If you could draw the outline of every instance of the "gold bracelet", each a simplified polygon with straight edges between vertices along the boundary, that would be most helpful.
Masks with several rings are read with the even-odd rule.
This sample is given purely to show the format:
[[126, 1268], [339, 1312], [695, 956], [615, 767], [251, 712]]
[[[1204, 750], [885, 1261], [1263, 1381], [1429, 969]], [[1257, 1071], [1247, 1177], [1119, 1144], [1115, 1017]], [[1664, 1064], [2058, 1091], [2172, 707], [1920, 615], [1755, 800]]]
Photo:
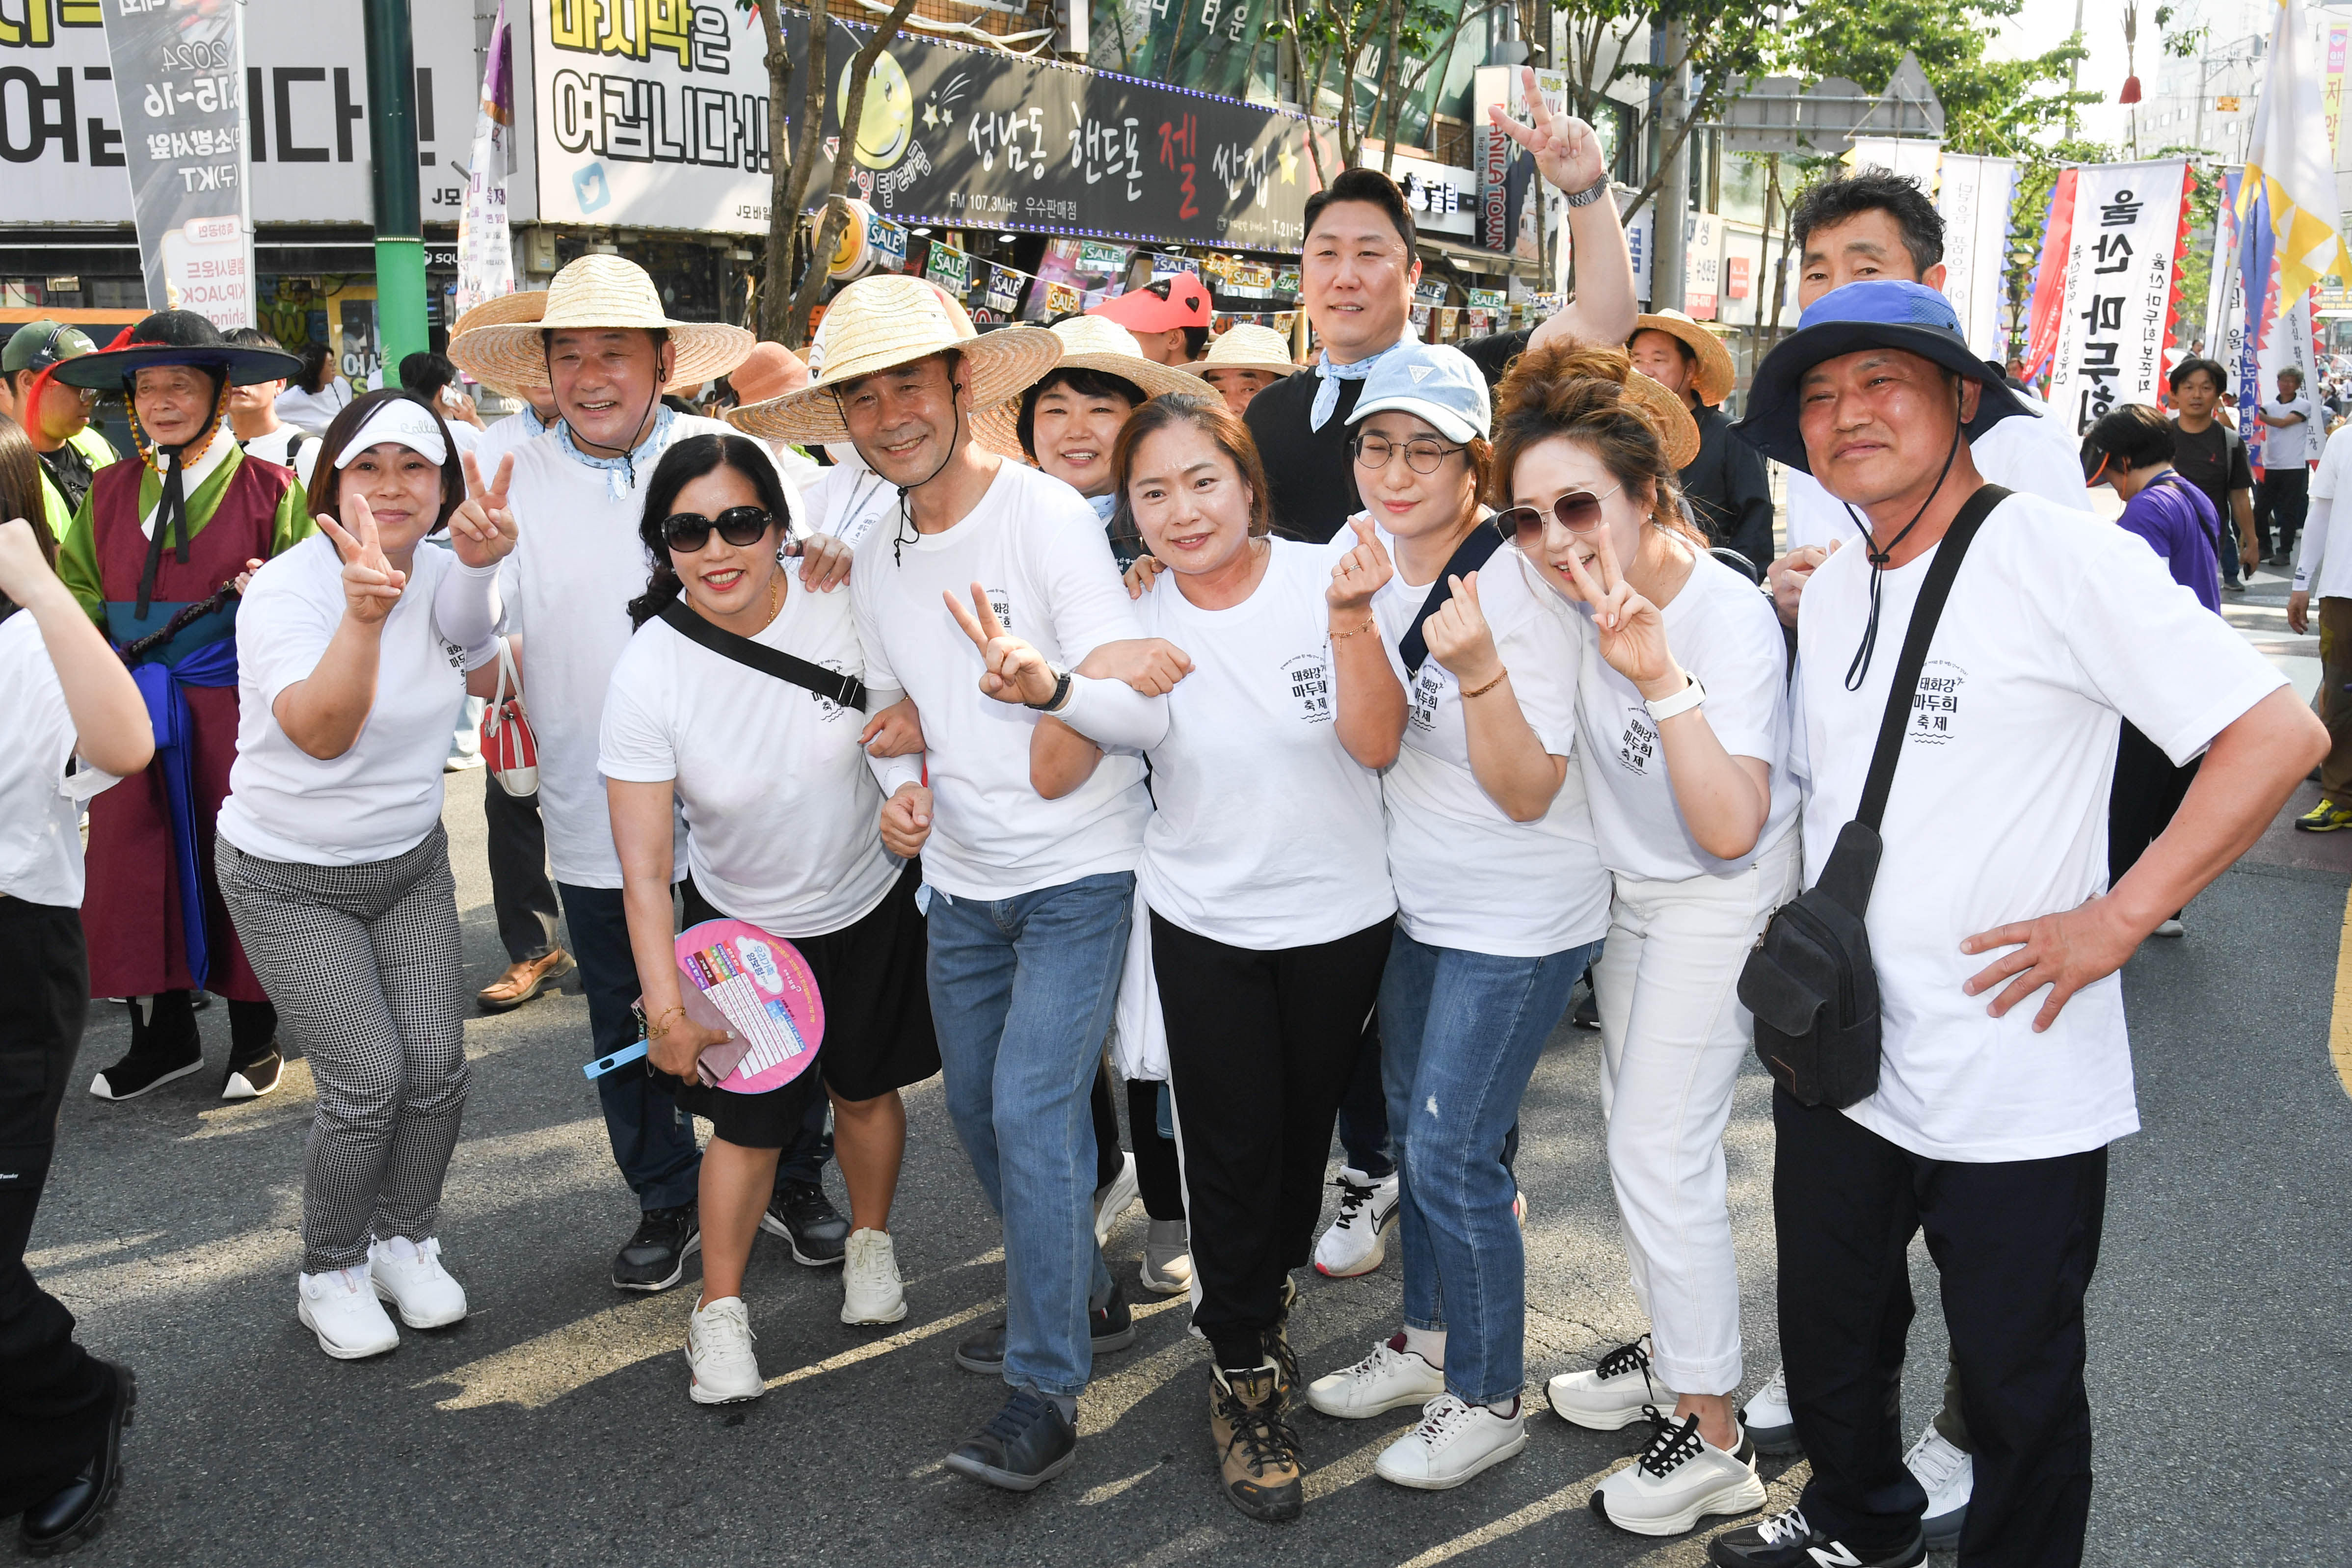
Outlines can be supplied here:
[[1484, 695], [1499, 686], [1509, 675], [1507, 668], [1487, 683], [1475, 689], [1464, 691], [1462, 695], [1465, 700]]
[[1363, 624], [1349, 631], [1333, 631], [1328, 632], [1328, 636], [1335, 641], [1360, 635], [1377, 629], [1376, 616], [1369, 615]]
[[686, 1009], [680, 1004], [665, 1010], [647, 1024], [646, 1033], [648, 1041], [658, 1040], [666, 1035], [670, 1026], [667, 1020], [674, 1014], [683, 1019]]

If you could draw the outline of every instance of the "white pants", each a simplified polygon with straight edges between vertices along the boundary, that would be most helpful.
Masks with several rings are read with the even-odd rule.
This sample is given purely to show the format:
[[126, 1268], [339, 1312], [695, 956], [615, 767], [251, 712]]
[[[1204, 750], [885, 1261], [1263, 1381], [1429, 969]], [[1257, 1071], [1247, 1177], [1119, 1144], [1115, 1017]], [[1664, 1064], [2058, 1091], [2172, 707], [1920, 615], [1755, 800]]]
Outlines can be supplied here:
[[1739, 1290], [1727, 1210], [1723, 1143], [1737, 1075], [1752, 1043], [1751, 1015], [1737, 1001], [1736, 981], [1769, 914], [1797, 892], [1801, 867], [1799, 833], [1792, 828], [1742, 874], [1662, 881], [1616, 877], [1610, 930], [1594, 977], [1603, 1044], [1601, 1092], [1609, 1163], [1636, 1297], [1651, 1322], [1654, 1364], [1663, 1384], [1680, 1394], [1728, 1395], [1741, 1384]]

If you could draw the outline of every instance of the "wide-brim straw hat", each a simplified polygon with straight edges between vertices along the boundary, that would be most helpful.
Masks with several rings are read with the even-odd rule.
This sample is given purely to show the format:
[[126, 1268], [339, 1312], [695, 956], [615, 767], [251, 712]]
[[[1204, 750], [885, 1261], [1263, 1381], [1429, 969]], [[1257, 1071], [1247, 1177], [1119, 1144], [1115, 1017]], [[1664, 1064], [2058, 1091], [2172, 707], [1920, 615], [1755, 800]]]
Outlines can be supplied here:
[[1236, 323], [1212, 342], [1203, 358], [1189, 367], [1197, 374], [1215, 369], [1261, 371], [1284, 379], [1299, 369], [1291, 357], [1289, 340], [1276, 329], [1254, 323]]
[[1702, 324], [1682, 311], [1668, 309], [1638, 316], [1634, 331], [1655, 330], [1674, 337], [1692, 350], [1696, 358], [1696, 375], [1692, 387], [1701, 402], [1711, 407], [1720, 405], [1732, 390], [1737, 376], [1731, 356], [1723, 342]]
[[823, 322], [823, 361], [811, 383], [798, 392], [730, 410], [727, 420], [750, 434], [797, 444], [850, 441], [835, 391], [840, 385], [954, 350], [963, 356], [970, 408], [983, 409], [1015, 396], [1046, 374], [1062, 358], [1063, 340], [1045, 329], [1015, 325], [981, 335], [961, 308], [922, 279], [893, 274], [865, 277], [849, 284], [832, 300]]
[[1643, 371], [1631, 370], [1624, 384], [1625, 395], [1645, 413], [1659, 434], [1668, 465], [1677, 471], [1689, 465], [1696, 457], [1700, 444], [1700, 433], [1685, 399]]
[[[653, 279], [641, 266], [616, 256], [593, 253], [570, 263], [554, 277], [535, 319], [514, 319], [452, 332], [447, 356], [478, 382], [502, 389], [547, 385], [548, 371], [541, 333], [554, 330], [607, 329], [666, 331], [676, 354], [670, 386], [692, 387], [732, 371], [749, 353], [756, 339], [748, 329], [722, 323], [677, 321], [667, 317]], [[478, 311], [523, 296], [507, 296], [474, 308]], [[529, 308], [518, 302], [509, 308], [520, 315]]]
[[[1143, 356], [1139, 342], [1128, 329], [1101, 317], [1082, 315], [1066, 319], [1049, 329], [1063, 344], [1062, 355], [1052, 370], [1087, 369], [1119, 377], [1136, 384], [1149, 399], [1167, 392], [1214, 398], [1219, 395], [1213, 386], [1187, 370], [1166, 366]], [[973, 419], [973, 434], [983, 445], [1004, 455], [1029, 460], [1016, 435], [1021, 395], [982, 410]]]
[[739, 402], [748, 403], [772, 401], [808, 385], [812, 377], [804, 361], [780, 343], [762, 340], [728, 378]]

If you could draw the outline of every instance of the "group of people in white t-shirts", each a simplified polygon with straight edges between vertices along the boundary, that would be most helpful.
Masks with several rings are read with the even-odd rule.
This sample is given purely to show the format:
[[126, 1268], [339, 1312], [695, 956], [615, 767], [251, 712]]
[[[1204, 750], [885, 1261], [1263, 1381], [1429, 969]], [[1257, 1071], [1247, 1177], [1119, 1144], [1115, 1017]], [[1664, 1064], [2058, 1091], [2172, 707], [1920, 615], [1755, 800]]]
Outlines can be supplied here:
[[[1968, 352], [1919, 246], [1916, 187], [1869, 174], [1820, 187], [1799, 212], [1805, 316], [1759, 368], [1738, 437], [1804, 476], [1820, 525], [1757, 588], [1710, 553], [1675, 487], [1698, 438], [1684, 402], [1633, 369], [1606, 308], [1526, 345], [1496, 386], [1473, 355], [1410, 340], [1300, 373], [1332, 392], [1360, 507], [1328, 544], [1286, 538], [1268, 475], [1283, 439], [1103, 322], [980, 332], [937, 287], [895, 275], [857, 281], [833, 300], [808, 384], [705, 421], [664, 408], [660, 392], [740, 363], [750, 334], [668, 318], [644, 271], [611, 256], [572, 263], [530, 311], [454, 335], [449, 357], [486, 384], [546, 390], [527, 427], [462, 453], [433, 399], [387, 389], [336, 413], [312, 469], [320, 531], [254, 573], [237, 626], [242, 725], [218, 841], [222, 898], [317, 1082], [296, 1310], [331, 1357], [368, 1357], [467, 1312], [436, 1218], [467, 1090], [454, 890], [439, 810], [450, 712], [513, 654], [536, 747], [538, 802], [599, 1056], [645, 1055], [596, 1079], [609, 1137], [642, 1215], [612, 1264], [616, 1288], [668, 1290], [698, 1251], [704, 1280], [684, 1333], [691, 1398], [723, 1405], [765, 1393], [744, 1277], [785, 1149], [827, 1108], [851, 1209], [841, 1320], [882, 1326], [909, 1311], [889, 1222], [908, 1138], [904, 1091], [937, 1074], [974, 1177], [1003, 1223], [1004, 1311], [952, 1351], [1006, 1391], [946, 1468], [1023, 1493], [1070, 1470], [1095, 1361], [1134, 1342], [1135, 1320], [1105, 1252], [1092, 1102], [1108, 1048], [1181, 1173], [1140, 1280], [1184, 1295], [1209, 1356], [1209, 1436], [1222, 1495], [1254, 1521], [1298, 1519], [1316, 1437], [1298, 1419], [1416, 1413], [1373, 1465], [1402, 1488], [1455, 1488], [1525, 1448], [1525, 1245], [1514, 1158], [1521, 1098], [1581, 976], [1598, 997], [1606, 1155], [1646, 1335], [1550, 1377], [1547, 1402], [1570, 1423], [1645, 1435], [1591, 1499], [1608, 1525], [1660, 1537], [1765, 1506], [1759, 1448], [1804, 1448], [1813, 1471], [1797, 1505], [1708, 1543], [1726, 1568], [1919, 1563], [1949, 1461], [1902, 1448], [1895, 1411], [1914, 1233], [1928, 1232], [1955, 1349], [1948, 1404], [1964, 1562], [2078, 1562], [2091, 1484], [2083, 1311], [2104, 1210], [2106, 1143], [2137, 1128], [2118, 967], [2254, 837], [2326, 744], [2315, 719], [2131, 534], [2095, 523], [2042, 468], [2043, 421]], [[1723, 1140], [1752, 1032], [1742, 973], [1856, 814], [1885, 729], [1896, 759], [1867, 925], [1881, 1009], [1876, 1091], [1843, 1108], [1774, 1088], [1781, 1368], [1747, 1398]], [[1304, 1369], [1290, 1322], [1318, 1218], [1334, 1124], [1376, 1015], [1405, 1278], [1398, 1330], [1351, 1364]], [[824, 1000], [823, 1043], [809, 1069], [761, 1093], [731, 1092], [705, 1054], [730, 1040], [684, 992], [679, 933], [736, 920], [794, 946]], [[35, 611], [68, 712], [0, 782], [39, 810], [143, 759], [9, 526], [0, 531], [0, 590]], [[2107, 779], [2123, 719], [2199, 775], [2170, 826], [2110, 889], [2104, 837]], [[1356, 170], [1308, 202], [1308, 232], [1351, 235], [1353, 277], [1406, 275], [1413, 231], [1393, 183]], [[1579, 123], [1541, 109], [1517, 134], [1588, 225], [1597, 153]], [[1939, 555], [1960, 558], [1910, 702], [1891, 695], [1911, 620]], [[36, 884], [5, 867], [6, 906], [72, 903], [62, 864]], [[835, 456], [806, 497], [778, 464], [785, 444]], [[47, 664], [0, 622], [0, 654]]]

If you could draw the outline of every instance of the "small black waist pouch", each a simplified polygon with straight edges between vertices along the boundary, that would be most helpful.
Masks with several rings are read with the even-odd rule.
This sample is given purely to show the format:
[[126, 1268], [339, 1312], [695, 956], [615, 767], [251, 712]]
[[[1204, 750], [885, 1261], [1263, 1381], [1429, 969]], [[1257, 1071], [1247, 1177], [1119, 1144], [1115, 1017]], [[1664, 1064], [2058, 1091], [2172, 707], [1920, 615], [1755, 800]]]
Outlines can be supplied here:
[[1906, 631], [1857, 815], [1843, 826], [1816, 883], [1774, 913], [1744, 967], [1736, 989], [1753, 1017], [1755, 1050], [1768, 1071], [1802, 1104], [1843, 1109], [1871, 1096], [1878, 1085], [1881, 1054], [1879, 993], [1864, 921], [1883, 850], [1879, 826], [1908, 725], [1929, 643], [1962, 559], [1984, 517], [2010, 492], [1987, 484], [1964, 504], [1941, 542]]

